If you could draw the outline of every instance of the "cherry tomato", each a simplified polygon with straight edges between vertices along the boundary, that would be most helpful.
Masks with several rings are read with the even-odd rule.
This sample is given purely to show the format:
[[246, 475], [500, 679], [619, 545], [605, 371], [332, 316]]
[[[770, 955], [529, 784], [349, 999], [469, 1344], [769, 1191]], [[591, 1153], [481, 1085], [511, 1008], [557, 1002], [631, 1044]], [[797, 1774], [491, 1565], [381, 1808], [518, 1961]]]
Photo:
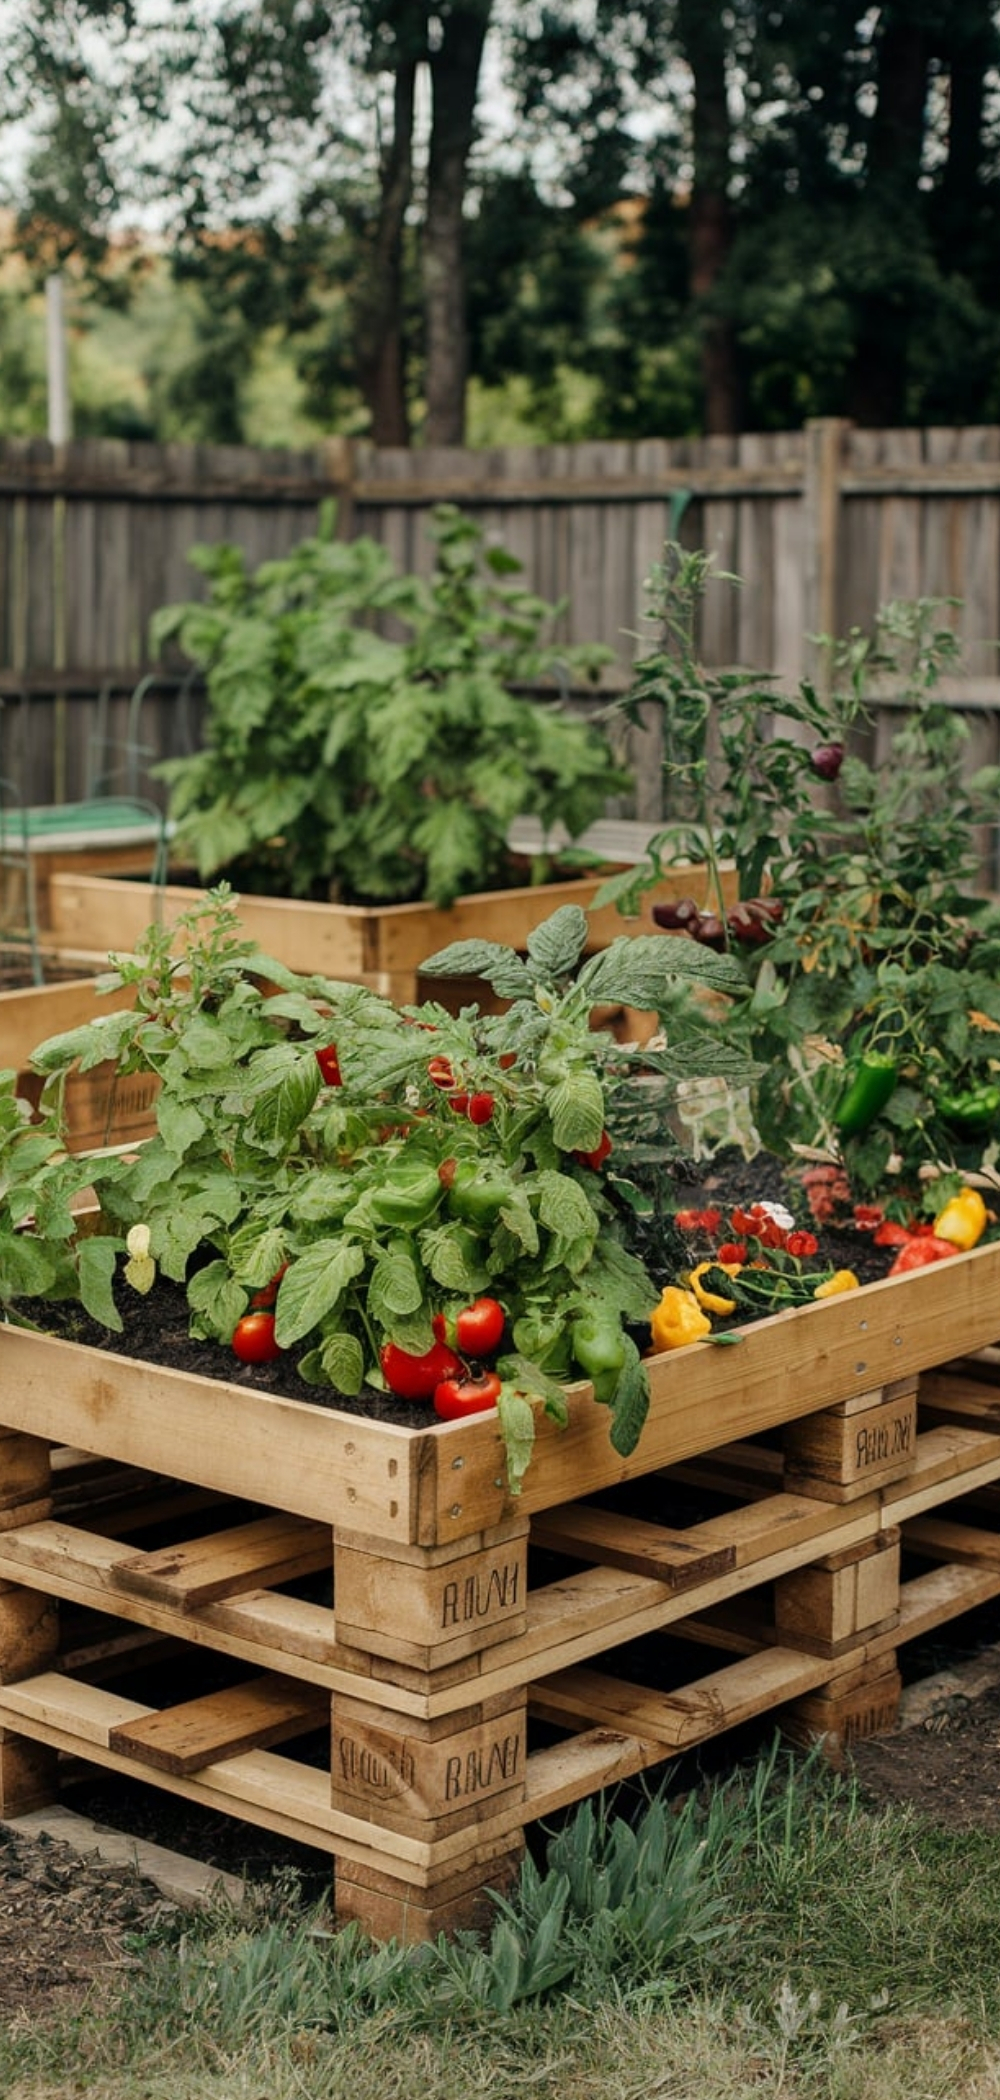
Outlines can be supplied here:
[[505, 1321], [504, 1309], [493, 1297], [482, 1296], [458, 1314], [455, 1323], [455, 1332], [458, 1349], [465, 1355], [475, 1359], [491, 1356], [499, 1346], [502, 1337]]
[[448, 1103], [454, 1114], [465, 1116], [469, 1110], [470, 1097], [467, 1091], [454, 1091], [448, 1094]]
[[435, 1413], [443, 1420], [457, 1420], [495, 1407], [501, 1391], [501, 1379], [495, 1372], [475, 1371], [454, 1377], [450, 1377], [437, 1385], [433, 1396]]
[[389, 1342], [380, 1350], [380, 1364], [389, 1389], [396, 1397], [413, 1401], [432, 1400], [438, 1385], [463, 1370], [459, 1358], [441, 1340], [435, 1340], [431, 1349], [421, 1356], [414, 1355]]
[[315, 1054], [324, 1083], [330, 1086], [340, 1086], [342, 1081], [336, 1045], [330, 1044], [316, 1049]]
[[427, 1066], [428, 1075], [433, 1085], [442, 1089], [448, 1089], [454, 1085], [454, 1073], [450, 1060], [443, 1056], [435, 1056], [430, 1059]]
[[474, 1125], [483, 1126], [491, 1120], [494, 1112], [494, 1098], [491, 1093], [485, 1091], [472, 1094], [468, 1101], [467, 1111], [469, 1119]]
[[245, 1314], [238, 1322], [233, 1333], [231, 1345], [234, 1353], [243, 1362], [256, 1364], [275, 1360], [282, 1352], [275, 1339], [275, 1317], [271, 1312], [260, 1310]]

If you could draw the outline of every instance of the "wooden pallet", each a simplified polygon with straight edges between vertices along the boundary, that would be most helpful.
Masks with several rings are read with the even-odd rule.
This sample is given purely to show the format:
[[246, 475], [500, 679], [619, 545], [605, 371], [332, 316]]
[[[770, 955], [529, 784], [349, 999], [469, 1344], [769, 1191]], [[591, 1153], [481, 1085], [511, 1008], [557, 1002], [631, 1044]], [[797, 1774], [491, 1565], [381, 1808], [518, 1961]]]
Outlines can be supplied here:
[[[892, 1725], [899, 1694], [898, 1648], [1000, 1592], [1000, 1399], [990, 1363], [918, 1372], [910, 1360], [940, 1347], [943, 1310], [912, 1287], [957, 1280], [969, 1349], [993, 1334], [1000, 1249], [988, 1249], [931, 1272], [759, 1325], [727, 1352], [701, 1348], [654, 1362], [652, 1437], [630, 1462], [593, 1443], [587, 1389], [572, 1392], [570, 1431], [528, 1475], [520, 1505], [476, 1462], [489, 1433], [483, 1422], [413, 1433], [11, 1332], [0, 1335], [0, 1393], [9, 1428], [0, 1433], [0, 1815], [21, 1814], [55, 1794], [60, 1755], [107, 1766], [332, 1855], [338, 1915], [414, 1940], [480, 1917], [485, 1893], [515, 1872], [526, 1824], [746, 1723], [772, 1717], [797, 1740], [821, 1738], [836, 1759], [855, 1737]], [[705, 1377], [717, 1388], [698, 1437], [688, 1418]], [[137, 1668], [170, 1688], [158, 1700], [138, 1691]], [[865, 1386], [844, 1398], [845, 1363]], [[816, 1406], [801, 1412], [808, 1363]], [[774, 1375], [776, 1350], [787, 1365], [787, 1389]], [[195, 1685], [207, 1665], [220, 1681]]]

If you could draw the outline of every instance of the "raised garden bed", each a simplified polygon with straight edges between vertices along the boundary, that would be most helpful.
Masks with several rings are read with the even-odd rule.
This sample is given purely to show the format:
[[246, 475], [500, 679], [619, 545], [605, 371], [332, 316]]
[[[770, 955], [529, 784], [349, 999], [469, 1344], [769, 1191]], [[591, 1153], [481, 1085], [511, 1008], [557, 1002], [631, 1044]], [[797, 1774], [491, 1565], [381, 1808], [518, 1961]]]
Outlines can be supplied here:
[[[772, 1709], [795, 1732], [841, 1742], [891, 1724], [898, 1695], [897, 1646], [1000, 1591], [1000, 1555], [985, 1512], [1000, 1471], [1000, 1403], [992, 1362], [946, 1368], [992, 1344], [1000, 1331], [1000, 1244], [936, 1266], [759, 1322], [730, 1347], [697, 1344], [650, 1360], [651, 1410], [637, 1451], [617, 1457], [587, 1385], [571, 1387], [566, 1431], [543, 1419], [521, 1497], [510, 1497], [495, 1417], [409, 1430], [8, 1327], [0, 1337], [0, 1788], [0, 1813], [16, 1815], [57, 1790], [59, 1753], [126, 1772], [334, 1855], [338, 1915], [417, 1939], [466, 1920], [517, 1862], [526, 1823]], [[222, 1658], [226, 1682], [161, 1710], [108, 1675], [164, 1638]], [[60, 1670], [59, 1602], [101, 1613], [104, 1636]], [[659, 1661], [681, 1641], [687, 1665]]]
[[[482, 989], [428, 981], [420, 975], [423, 961], [452, 942], [472, 938], [496, 941], [522, 950], [530, 933], [563, 904], [579, 905], [590, 914], [587, 954], [596, 952], [624, 933], [654, 933], [653, 905], [704, 891], [705, 869], [680, 865], [643, 898], [640, 916], [625, 921], [614, 905], [592, 909], [604, 874], [462, 896], [447, 910], [420, 903], [380, 906], [344, 906], [273, 897], [240, 896], [236, 911], [242, 935], [294, 970], [367, 985], [400, 1004], [440, 994], [459, 1003]], [[49, 936], [56, 947], [105, 958], [110, 951], [130, 951], [154, 917], [168, 927], [204, 899], [205, 891], [172, 882], [157, 893], [152, 915], [149, 884], [98, 877], [77, 879], [55, 876], [50, 887]], [[737, 894], [733, 869], [723, 869], [724, 901], [734, 902]]]

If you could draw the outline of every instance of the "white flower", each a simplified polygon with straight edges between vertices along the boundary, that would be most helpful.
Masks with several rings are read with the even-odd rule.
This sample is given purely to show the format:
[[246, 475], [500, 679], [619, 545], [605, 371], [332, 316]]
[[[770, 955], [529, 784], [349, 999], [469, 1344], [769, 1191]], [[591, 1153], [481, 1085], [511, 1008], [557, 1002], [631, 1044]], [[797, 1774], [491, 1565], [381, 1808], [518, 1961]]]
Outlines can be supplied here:
[[753, 1208], [769, 1217], [782, 1231], [789, 1231], [793, 1229], [795, 1221], [793, 1216], [784, 1205], [769, 1201], [763, 1201], [754, 1204]]

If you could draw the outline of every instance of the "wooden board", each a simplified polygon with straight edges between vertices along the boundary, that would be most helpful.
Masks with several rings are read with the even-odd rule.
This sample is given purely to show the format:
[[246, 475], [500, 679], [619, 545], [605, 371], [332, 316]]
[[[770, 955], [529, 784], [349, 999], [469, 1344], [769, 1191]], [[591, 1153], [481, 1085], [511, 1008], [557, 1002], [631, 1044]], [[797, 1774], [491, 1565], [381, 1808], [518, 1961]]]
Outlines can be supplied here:
[[264, 1749], [329, 1722], [329, 1698], [317, 1689], [275, 1676], [262, 1676], [242, 1684], [226, 1688], [164, 1710], [115, 1724], [108, 1731], [109, 1748], [156, 1770], [188, 1775], [218, 1761], [252, 1749]]

